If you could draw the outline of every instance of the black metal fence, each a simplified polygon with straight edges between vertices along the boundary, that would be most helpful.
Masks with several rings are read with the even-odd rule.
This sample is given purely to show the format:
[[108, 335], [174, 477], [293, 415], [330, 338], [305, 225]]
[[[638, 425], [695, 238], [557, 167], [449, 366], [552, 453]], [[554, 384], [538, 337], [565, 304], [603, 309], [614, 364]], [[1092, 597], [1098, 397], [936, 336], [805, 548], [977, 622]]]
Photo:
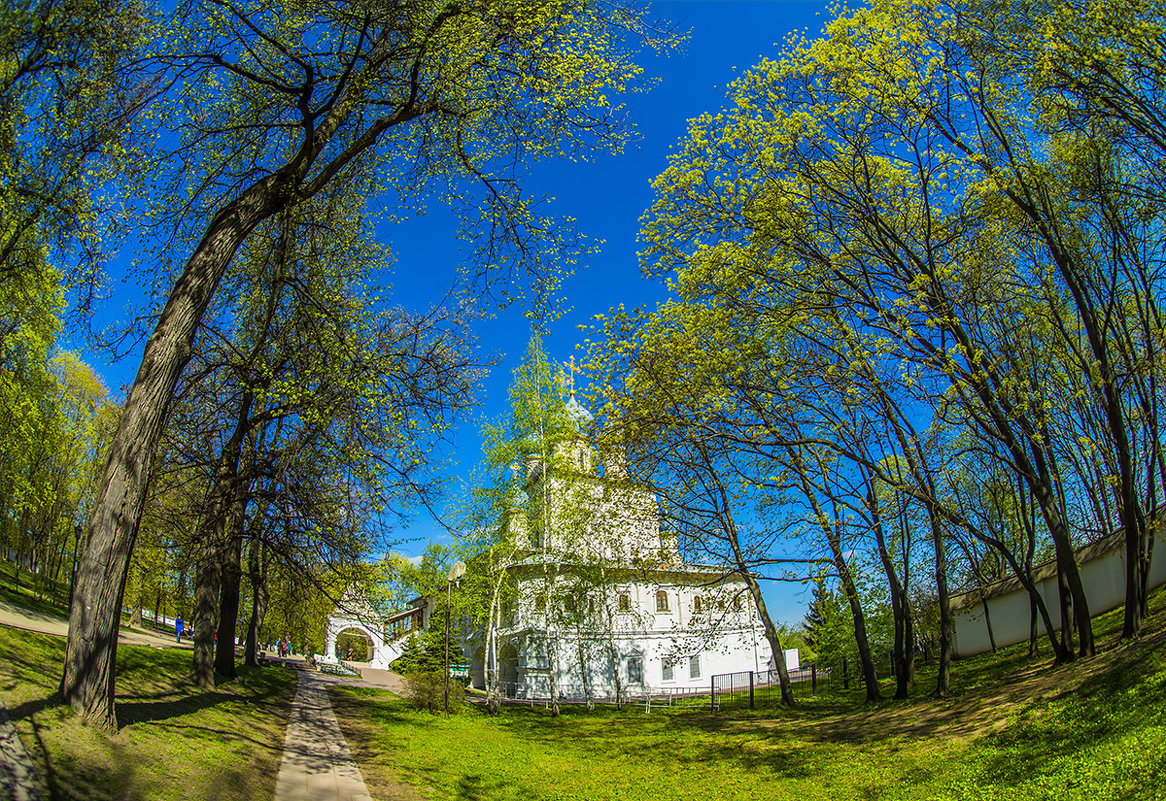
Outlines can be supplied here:
[[[781, 689], [777, 670], [764, 671], [750, 671], [715, 675], [711, 677], [709, 702], [712, 709], [767, 706], [781, 704]], [[795, 697], [816, 695], [833, 687], [834, 683], [830, 671], [813, 665], [788, 672]]]

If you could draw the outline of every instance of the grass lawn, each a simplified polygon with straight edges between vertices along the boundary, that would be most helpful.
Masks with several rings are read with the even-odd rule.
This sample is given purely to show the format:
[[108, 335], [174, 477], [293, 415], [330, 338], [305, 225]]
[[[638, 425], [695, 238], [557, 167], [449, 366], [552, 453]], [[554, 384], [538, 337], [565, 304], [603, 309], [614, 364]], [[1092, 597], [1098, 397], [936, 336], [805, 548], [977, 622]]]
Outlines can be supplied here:
[[50, 587], [43, 594], [40, 590], [39, 577], [18, 568], [12, 563], [0, 560], [0, 599], [28, 610], [45, 614], [67, 616], [68, 585], [63, 588]]
[[545, 709], [511, 706], [495, 719], [477, 707], [448, 720], [410, 709], [406, 703], [380, 691], [337, 686], [331, 690], [342, 727], [373, 793], [398, 777], [434, 799], [641, 799], [653, 801], [728, 799], [1166, 799], [1166, 593], [1158, 592], [1145, 637], [1131, 645], [1117, 644], [1114, 636], [1121, 610], [1094, 622], [1105, 653], [1086, 661], [1053, 669], [1047, 658], [1028, 659], [1023, 646], [955, 663], [953, 698], [940, 701], [928, 697], [933, 675], [921, 670], [915, 698], [869, 706], [853, 695], [801, 699], [795, 710], [772, 709], [736, 712], [603, 710], [590, 714], [572, 707], [557, 721]]
[[118, 650], [117, 709], [121, 731], [109, 737], [82, 726], [72, 711], [59, 703], [55, 695], [66, 640], [0, 626], [0, 694], [42, 780], [45, 799], [131, 799], [135, 801], [271, 799], [296, 677], [282, 668], [240, 669], [240, 679], [208, 692], [186, 682], [190, 651], [120, 645]]

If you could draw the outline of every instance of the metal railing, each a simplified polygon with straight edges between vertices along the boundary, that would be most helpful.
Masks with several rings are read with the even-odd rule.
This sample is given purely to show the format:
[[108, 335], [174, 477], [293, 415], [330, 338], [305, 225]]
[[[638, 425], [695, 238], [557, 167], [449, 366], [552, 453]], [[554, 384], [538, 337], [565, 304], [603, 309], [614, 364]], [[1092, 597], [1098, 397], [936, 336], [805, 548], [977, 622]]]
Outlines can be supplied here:
[[[743, 707], [754, 708], [760, 706], [781, 704], [781, 689], [777, 670], [764, 671], [750, 671], [715, 675], [711, 677], [708, 699], [712, 709]], [[832, 686], [830, 671], [817, 668], [815, 663], [807, 667], [789, 671], [791, 688], [796, 696], [812, 696]]]

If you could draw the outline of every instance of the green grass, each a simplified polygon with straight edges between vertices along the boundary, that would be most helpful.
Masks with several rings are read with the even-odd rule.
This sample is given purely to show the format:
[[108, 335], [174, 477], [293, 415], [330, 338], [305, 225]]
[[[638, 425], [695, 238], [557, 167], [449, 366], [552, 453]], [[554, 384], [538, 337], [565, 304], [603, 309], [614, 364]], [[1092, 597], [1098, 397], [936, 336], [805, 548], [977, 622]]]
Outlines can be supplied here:
[[51, 586], [42, 588], [40, 577], [18, 568], [12, 563], [0, 560], [0, 599], [16, 606], [22, 607], [31, 611], [60, 616], [67, 616], [68, 585], [61, 587]]
[[1166, 799], [1166, 594], [1158, 593], [1146, 636], [1132, 644], [1117, 644], [1114, 635], [1121, 611], [1098, 619], [1096, 629], [1106, 651], [1093, 659], [1061, 667], [1027, 657], [1023, 646], [955, 663], [953, 698], [938, 701], [929, 697], [933, 675], [924, 669], [912, 699], [869, 706], [846, 693], [800, 700], [795, 710], [685, 711], [601, 710], [591, 714], [573, 706], [557, 721], [541, 708], [506, 707], [502, 716], [491, 719], [479, 706], [448, 720], [410, 709], [406, 703], [379, 691], [336, 686], [332, 695], [349, 742], [371, 786], [391, 786], [394, 776], [412, 784], [428, 797], [440, 799], [641, 799], [645, 801], [772, 798], [851, 799]]
[[112, 737], [87, 728], [55, 695], [66, 643], [63, 639], [0, 626], [0, 694], [42, 781], [46, 799], [131, 799], [138, 801], [265, 799], [272, 796], [295, 677], [283, 668], [241, 669], [240, 678], [213, 690], [202, 690], [186, 682], [190, 651], [121, 645], [118, 650], [118, 716], [121, 730]]

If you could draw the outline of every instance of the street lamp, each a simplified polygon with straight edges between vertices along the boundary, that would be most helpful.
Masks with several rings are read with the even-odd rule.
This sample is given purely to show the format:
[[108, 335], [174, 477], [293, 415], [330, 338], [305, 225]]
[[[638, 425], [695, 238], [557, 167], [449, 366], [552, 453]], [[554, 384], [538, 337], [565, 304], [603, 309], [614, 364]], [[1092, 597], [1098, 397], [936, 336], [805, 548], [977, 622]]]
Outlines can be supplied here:
[[463, 561], [458, 561], [450, 568], [447, 579], [447, 604], [445, 612], [445, 674], [444, 707], [445, 716], [448, 717], [449, 707], [449, 636], [451, 596], [452, 584], [457, 581], [465, 574], [466, 566]]

